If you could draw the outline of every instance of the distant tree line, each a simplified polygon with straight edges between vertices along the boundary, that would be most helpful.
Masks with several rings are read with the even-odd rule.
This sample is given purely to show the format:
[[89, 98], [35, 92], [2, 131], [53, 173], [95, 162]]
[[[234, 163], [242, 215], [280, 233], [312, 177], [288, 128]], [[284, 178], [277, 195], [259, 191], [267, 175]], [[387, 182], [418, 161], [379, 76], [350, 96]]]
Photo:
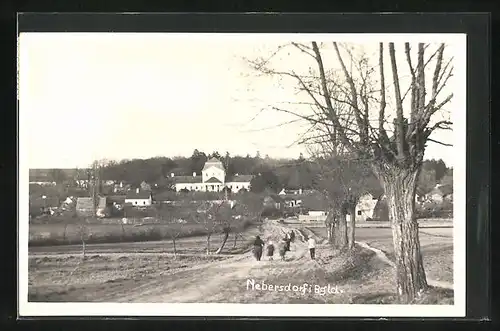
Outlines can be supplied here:
[[315, 164], [304, 159], [302, 155], [294, 159], [273, 159], [268, 156], [261, 158], [259, 154], [255, 156], [231, 156], [228, 152], [222, 155], [218, 152], [205, 153], [195, 149], [191, 157], [158, 157], [147, 159], [137, 159], [117, 161], [102, 161], [101, 178], [105, 180], [111, 180], [124, 181], [138, 187], [142, 181], [156, 184], [160, 188], [168, 188], [172, 185], [171, 172], [178, 176], [191, 176], [194, 172], [199, 176], [206, 161], [213, 157], [219, 159], [226, 169], [226, 176], [243, 175], [253, 175], [254, 177], [251, 182], [252, 191], [258, 193], [268, 189], [277, 192], [284, 187], [291, 189], [312, 189], [314, 185]]
[[433, 160], [425, 160], [422, 167], [417, 186], [418, 190], [420, 194], [428, 194], [437, 184], [444, 185], [452, 185], [453, 181], [453, 169], [447, 167], [443, 160]]
[[[123, 181], [137, 187], [144, 181], [151, 184], [156, 184], [156, 188], [161, 190], [170, 188], [172, 183], [171, 172], [178, 176], [191, 176], [194, 172], [199, 175], [206, 161], [213, 157], [217, 158], [225, 165], [227, 176], [232, 176], [237, 174], [254, 176], [251, 182], [251, 191], [258, 193], [268, 190], [279, 192], [282, 188], [293, 189], [313, 189], [324, 188], [320, 174], [325, 174], [322, 167], [317, 160], [312, 161], [305, 159], [301, 153], [297, 158], [281, 159], [274, 159], [266, 155], [263, 159], [258, 152], [256, 156], [232, 156], [227, 152], [222, 155], [218, 152], [206, 153], [195, 149], [190, 157], [157, 157], [146, 159], [136, 159], [116, 161], [100, 160], [100, 179], [105, 180]], [[420, 176], [419, 188], [423, 193], [427, 193], [439, 183], [452, 183], [452, 169], [448, 168], [443, 160], [425, 160]], [[61, 169], [52, 169], [48, 174], [48, 179], [59, 183], [69, 179], [67, 175]], [[359, 170], [353, 168], [351, 172], [359, 174]]]

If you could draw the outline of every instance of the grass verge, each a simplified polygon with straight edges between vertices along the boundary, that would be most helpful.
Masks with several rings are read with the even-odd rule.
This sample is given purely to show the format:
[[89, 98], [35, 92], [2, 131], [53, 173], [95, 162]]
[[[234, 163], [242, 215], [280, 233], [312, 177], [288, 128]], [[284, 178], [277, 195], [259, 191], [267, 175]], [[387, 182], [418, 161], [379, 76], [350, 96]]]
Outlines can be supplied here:
[[[170, 240], [173, 234], [179, 239], [206, 235], [207, 231], [202, 224], [160, 224], [136, 226], [132, 225], [110, 224], [88, 224], [86, 226], [85, 243], [90, 244], [117, 243], [126, 242], [140, 242], [149, 241]], [[80, 244], [82, 242], [81, 238], [80, 229], [78, 224], [30, 224], [29, 246], [50, 246]], [[242, 231], [252, 226], [253, 222], [245, 221], [234, 228], [236, 232]]]

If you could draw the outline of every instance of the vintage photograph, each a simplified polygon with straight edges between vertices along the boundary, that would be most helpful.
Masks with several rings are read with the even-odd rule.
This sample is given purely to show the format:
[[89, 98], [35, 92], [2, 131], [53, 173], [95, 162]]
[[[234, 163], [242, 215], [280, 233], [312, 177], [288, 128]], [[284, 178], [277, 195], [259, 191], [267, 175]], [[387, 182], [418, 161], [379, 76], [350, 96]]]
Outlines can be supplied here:
[[[465, 312], [465, 35], [261, 34], [84, 33], [20, 33], [18, 54], [19, 132], [19, 301], [31, 313], [61, 315], [82, 312], [109, 315], [129, 314], [209, 315], [440, 316], [463, 316]], [[139, 304], [163, 304], [163, 309]]]

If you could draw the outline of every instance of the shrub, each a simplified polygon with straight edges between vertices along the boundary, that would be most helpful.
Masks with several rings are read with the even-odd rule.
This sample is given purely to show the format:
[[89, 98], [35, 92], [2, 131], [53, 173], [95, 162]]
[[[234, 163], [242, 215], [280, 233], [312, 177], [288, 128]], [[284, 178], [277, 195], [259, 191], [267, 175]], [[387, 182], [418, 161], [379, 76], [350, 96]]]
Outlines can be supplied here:
[[430, 202], [425, 203], [422, 205], [417, 207], [416, 214], [417, 218], [449, 218], [453, 216], [453, 204], [447, 200], [442, 203]]
[[269, 207], [264, 209], [261, 215], [263, 217], [279, 217], [283, 215], [282, 211], [278, 209]]

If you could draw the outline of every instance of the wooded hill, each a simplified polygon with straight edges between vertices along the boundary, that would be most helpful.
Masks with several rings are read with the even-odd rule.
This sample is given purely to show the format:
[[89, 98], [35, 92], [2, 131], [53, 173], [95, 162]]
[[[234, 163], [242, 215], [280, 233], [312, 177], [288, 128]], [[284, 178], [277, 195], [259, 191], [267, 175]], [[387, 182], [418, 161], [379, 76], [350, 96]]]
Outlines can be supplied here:
[[[261, 192], [267, 188], [277, 192], [283, 188], [292, 189], [318, 189], [319, 174], [324, 171], [316, 161], [307, 160], [301, 155], [294, 159], [276, 159], [268, 156], [262, 157], [260, 155], [232, 156], [227, 153], [223, 156], [216, 152], [208, 154], [195, 149], [191, 157], [157, 157], [146, 159], [137, 159], [117, 161], [98, 161], [101, 180], [108, 180], [123, 181], [137, 187], [144, 181], [151, 184], [157, 184], [159, 188], [166, 188], [170, 186], [169, 181], [173, 172], [175, 176], [184, 175], [192, 175], [193, 172], [200, 173], [206, 161], [212, 157], [216, 157], [225, 165], [228, 177], [235, 174], [255, 176], [251, 183], [252, 191]], [[423, 193], [427, 193], [438, 183], [444, 181], [448, 183], [452, 182], [452, 169], [448, 168], [442, 160], [425, 160], [420, 179], [419, 188]], [[54, 181], [58, 183], [69, 182], [79, 179], [88, 179], [87, 169], [30, 169], [30, 181]]]

